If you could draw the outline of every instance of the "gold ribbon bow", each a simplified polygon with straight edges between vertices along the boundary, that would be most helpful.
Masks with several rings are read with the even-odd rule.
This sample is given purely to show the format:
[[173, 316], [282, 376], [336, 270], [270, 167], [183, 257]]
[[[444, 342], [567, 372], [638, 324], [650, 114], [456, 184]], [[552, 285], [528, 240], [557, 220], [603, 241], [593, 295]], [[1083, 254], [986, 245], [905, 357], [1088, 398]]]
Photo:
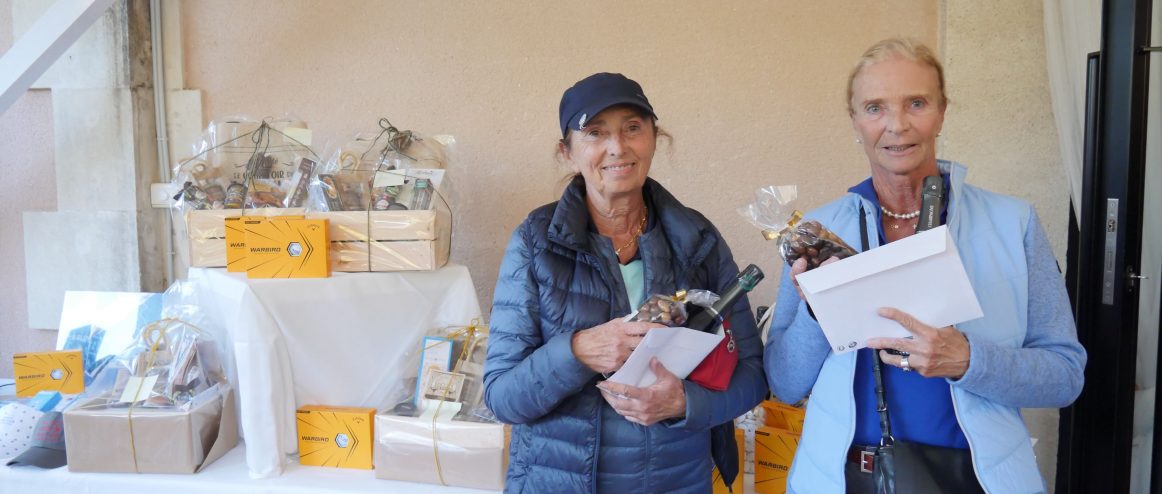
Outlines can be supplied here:
[[764, 229], [760, 232], [766, 240], [773, 240], [777, 239], [786, 232], [795, 227], [799, 223], [803, 216], [802, 212], [798, 210], [793, 210], [791, 217], [783, 228], [777, 231], [770, 229]]
[[[472, 354], [478, 342], [487, 336], [489, 331], [487, 326], [481, 325], [480, 318], [473, 318], [469, 326], [450, 328], [454, 330], [446, 336], [453, 341], [463, 338], [463, 344], [460, 352], [455, 361], [452, 372], [457, 373]], [[439, 454], [438, 422], [439, 414], [443, 404], [447, 399], [452, 387], [446, 385], [432, 418], [432, 436], [434, 460], [437, 474], [440, 484], [446, 486]]]

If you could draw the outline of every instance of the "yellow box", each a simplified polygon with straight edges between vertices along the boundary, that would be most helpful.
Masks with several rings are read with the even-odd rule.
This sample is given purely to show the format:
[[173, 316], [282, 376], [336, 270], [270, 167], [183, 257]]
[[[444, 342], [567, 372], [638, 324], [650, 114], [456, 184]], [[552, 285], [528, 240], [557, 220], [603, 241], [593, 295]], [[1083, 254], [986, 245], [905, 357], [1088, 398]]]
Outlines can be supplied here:
[[248, 278], [321, 278], [330, 276], [330, 266], [328, 258], [327, 220], [315, 220], [271, 218], [260, 221], [243, 221], [246, 238], [246, 268]]
[[14, 372], [17, 397], [31, 397], [41, 391], [58, 391], [64, 394], [76, 394], [84, 391], [84, 370], [82, 354], [80, 350], [41, 352], [14, 354], [13, 358]]
[[745, 450], [745, 434], [743, 430], [736, 428], [734, 430], [737, 446], [739, 471], [731, 487], [731, 490], [728, 490], [722, 480], [717, 467], [713, 467], [712, 474], [713, 494], [731, 494], [729, 493], [739, 494], [743, 493], [744, 468]]
[[225, 239], [225, 218], [248, 216], [266, 216], [303, 215], [306, 208], [264, 208], [252, 209], [192, 210], [185, 213], [184, 218], [188, 240], [189, 260], [190, 266], [199, 267], [227, 267], [226, 257], [227, 245]]
[[337, 407], [307, 405], [296, 411], [297, 433], [300, 463], [305, 465], [365, 469], [372, 469], [372, 453], [375, 441], [373, 433], [375, 408]]
[[241, 217], [224, 218], [225, 234], [225, 245], [226, 267], [228, 272], [245, 272], [246, 245], [245, 240], [245, 230], [243, 226], [244, 219]]
[[805, 420], [805, 408], [796, 407], [772, 400], [765, 400], [760, 404], [764, 412], [764, 422], [766, 426], [772, 427], [789, 431], [801, 433], [804, 420]]
[[754, 468], [755, 494], [785, 494], [788, 475], [800, 437], [801, 433], [765, 426], [757, 429], [755, 433], [755, 463]]
[[[264, 216], [225, 217], [224, 223], [225, 227], [226, 265], [228, 272], [246, 272], [247, 268], [246, 257], [247, 253], [244, 222], [256, 222], [268, 218]], [[285, 219], [304, 219], [304, 215], [284, 215], [276, 218]]]

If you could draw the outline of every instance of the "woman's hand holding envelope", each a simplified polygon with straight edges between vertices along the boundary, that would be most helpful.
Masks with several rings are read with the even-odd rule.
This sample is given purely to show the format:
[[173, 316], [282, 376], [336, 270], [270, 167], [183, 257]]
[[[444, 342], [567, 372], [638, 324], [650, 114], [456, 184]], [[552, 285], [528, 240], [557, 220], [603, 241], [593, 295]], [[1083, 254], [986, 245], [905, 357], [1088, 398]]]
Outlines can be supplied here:
[[[804, 295], [796, 279], [796, 276], [808, 270], [808, 261], [804, 258], [800, 258], [790, 265], [791, 270], [790, 275], [792, 282], [795, 286], [801, 299], [805, 300]], [[838, 257], [832, 256], [820, 264], [820, 267], [836, 262], [840, 260]]]
[[665, 327], [661, 324], [644, 322], [626, 322], [621, 317], [591, 328], [575, 332], [572, 339], [572, 348], [576, 359], [594, 371], [607, 374], [617, 371], [625, 362], [649, 329]]
[[686, 398], [683, 381], [664, 367], [656, 357], [650, 360], [650, 369], [657, 377], [657, 381], [648, 387], [637, 387], [604, 380], [597, 385], [608, 404], [628, 421], [647, 427], [664, 419], [684, 417], [686, 412]]
[[[873, 338], [868, 340], [867, 346], [880, 350], [880, 358], [885, 364], [916, 371], [925, 377], [937, 377], [959, 379], [967, 372], [970, 358], [970, 347], [965, 335], [952, 326], [934, 328], [919, 321], [909, 314], [893, 308], [881, 308], [878, 312], [880, 316], [896, 321], [911, 334], [914, 338]], [[882, 350], [891, 349], [907, 353], [907, 355], [894, 355]]]

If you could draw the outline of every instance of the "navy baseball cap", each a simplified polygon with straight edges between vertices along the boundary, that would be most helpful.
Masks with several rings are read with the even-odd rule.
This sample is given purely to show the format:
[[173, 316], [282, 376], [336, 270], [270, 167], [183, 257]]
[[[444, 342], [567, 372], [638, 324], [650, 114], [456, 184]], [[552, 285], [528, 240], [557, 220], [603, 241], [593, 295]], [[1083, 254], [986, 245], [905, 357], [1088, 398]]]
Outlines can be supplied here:
[[564, 92], [560, 104], [559, 115], [562, 134], [566, 135], [568, 130], [579, 130], [584, 127], [586, 121], [609, 107], [622, 104], [636, 106], [654, 118], [658, 118], [639, 84], [621, 74], [611, 73], [597, 73], [583, 79]]

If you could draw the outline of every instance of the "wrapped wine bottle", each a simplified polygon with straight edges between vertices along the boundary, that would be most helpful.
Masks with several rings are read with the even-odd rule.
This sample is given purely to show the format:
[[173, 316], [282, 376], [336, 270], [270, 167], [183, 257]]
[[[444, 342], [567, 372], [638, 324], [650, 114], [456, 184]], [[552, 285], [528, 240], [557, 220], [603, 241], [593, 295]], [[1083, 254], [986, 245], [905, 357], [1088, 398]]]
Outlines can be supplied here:
[[703, 306], [701, 311], [692, 311], [685, 326], [699, 331], [712, 332], [720, 322], [719, 316], [729, 310], [741, 295], [753, 290], [764, 277], [763, 271], [752, 263], [739, 273], [736, 280], [718, 299], [707, 306]]
[[714, 391], [725, 391], [728, 386], [739, 358], [734, 337], [728, 321], [724, 320], [724, 315], [742, 295], [752, 290], [764, 276], [760, 269], [752, 264], [740, 272], [735, 282], [716, 300], [710, 304], [699, 307], [697, 301], [688, 299], [688, 309], [690, 314], [685, 327], [714, 334], [720, 323], [723, 328], [723, 339], [719, 344], [689, 375], [687, 379]]
[[[700, 331], [714, 332], [721, 321], [724, 332], [724, 336], [721, 343], [688, 375], [687, 380], [714, 391], [724, 391], [728, 389], [733, 373], [738, 364], [739, 354], [729, 323], [720, 316], [730, 309], [744, 293], [750, 292], [765, 276], [758, 267], [752, 264], [740, 272], [735, 282], [712, 304], [693, 314], [687, 319], [686, 327]], [[711, 441], [712, 455], [719, 470], [722, 479], [728, 490], [740, 472], [737, 453], [737, 447], [733, 420], [711, 428]]]

